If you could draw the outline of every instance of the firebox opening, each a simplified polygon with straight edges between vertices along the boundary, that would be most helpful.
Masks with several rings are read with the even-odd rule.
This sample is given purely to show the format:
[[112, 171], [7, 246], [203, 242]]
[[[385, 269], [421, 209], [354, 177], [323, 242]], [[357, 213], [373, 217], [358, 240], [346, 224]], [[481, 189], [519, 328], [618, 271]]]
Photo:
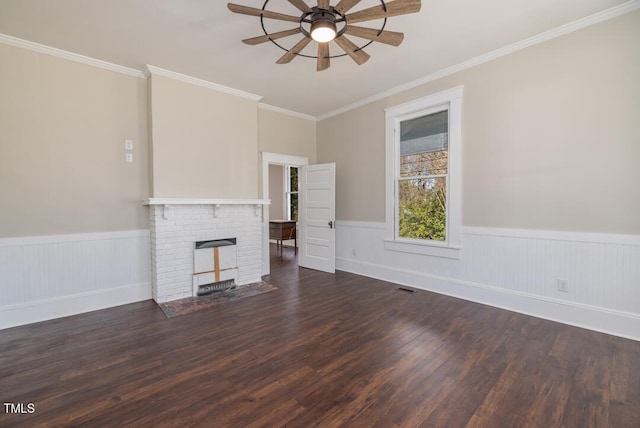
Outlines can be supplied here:
[[202, 296], [230, 289], [235, 287], [238, 276], [237, 253], [237, 242], [236, 238], [228, 238], [226, 239], [220, 239], [204, 241], [196, 241], [194, 244], [194, 264], [193, 287], [193, 296]]
[[198, 286], [197, 295], [198, 297], [211, 295], [219, 292], [223, 292], [231, 290], [236, 288], [236, 285], [234, 279], [226, 280], [214, 283], [206, 284]]

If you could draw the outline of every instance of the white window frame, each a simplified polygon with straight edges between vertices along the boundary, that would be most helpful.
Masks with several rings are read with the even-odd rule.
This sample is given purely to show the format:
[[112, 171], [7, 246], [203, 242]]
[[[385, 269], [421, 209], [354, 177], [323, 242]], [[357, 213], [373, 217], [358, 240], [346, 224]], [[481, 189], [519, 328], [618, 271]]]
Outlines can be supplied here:
[[[462, 157], [462, 114], [463, 86], [459, 86], [399, 105], [385, 109], [386, 127], [386, 210], [385, 233], [385, 249], [396, 251], [459, 259], [461, 250]], [[446, 222], [446, 241], [405, 238], [398, 237], [398, 185], [400, 159], [400, 122], [448, 109], [449, 132], [448, 153], [447, 205]]]

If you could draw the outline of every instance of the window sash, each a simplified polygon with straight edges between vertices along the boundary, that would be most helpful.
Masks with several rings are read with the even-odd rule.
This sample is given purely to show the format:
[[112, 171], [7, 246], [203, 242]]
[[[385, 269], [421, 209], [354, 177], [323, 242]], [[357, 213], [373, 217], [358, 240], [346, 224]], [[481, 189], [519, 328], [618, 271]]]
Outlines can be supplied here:
[[396, 180], [400, 181], [407, 180], [426, 179], [433, 178], [437, 178], [448, 177], [448, 174], [436, 174], [432, 175], [419, 175], [413, 176], [397, 177]]
[[[400, 241], [419, 242], [440, 245], [448, 245], [450, 220], [449, 215], [449, 190], [449, 169], [447, 164], [447, 174], [433, 174], [406, 176], [401, 175], [400, 135], [401, 123], [405, 121], [446, 111], [449, 117], [449, 104], [442, 104], [418, 111], [395, 119], [394, 158], [394, 162], [395, 166], [394, 171], [394, 230], [393, 239]], [[400, 233], [401, 202], [400, 199], [400, 182], [407, 180], [429, 179], [431, 178], [445, 178], [445, 190], [446, 194], [445, 207], [445, 240], [440, 240], [421, 238], [416, 238], [402, 237]]]

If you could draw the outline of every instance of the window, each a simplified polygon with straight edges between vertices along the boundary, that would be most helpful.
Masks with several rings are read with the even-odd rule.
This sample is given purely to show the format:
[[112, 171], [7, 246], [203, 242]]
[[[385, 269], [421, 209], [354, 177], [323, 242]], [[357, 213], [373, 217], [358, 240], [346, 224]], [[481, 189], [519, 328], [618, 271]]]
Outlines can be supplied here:
[[286, 173], [285, 182], [286, 208], [287, 216], [287, 220], [294, 221], [298, 221], [298, 167], [286, 166], [285, 169]]
[[448, 166], [448, 110], [443, 110], [400, 122], [399, 159], [399, 175], [396, 179], [396, 187], [398, 191], [398, 237], [442, 241], [446, 241], [446, 226]]
[[459, 258], [461, 217], [461, 121], [462, 87], [459, 87], [386, 109], [386, 148], [387, 214], [385, 234], [385, 248], [393, 250], [447, 257]]

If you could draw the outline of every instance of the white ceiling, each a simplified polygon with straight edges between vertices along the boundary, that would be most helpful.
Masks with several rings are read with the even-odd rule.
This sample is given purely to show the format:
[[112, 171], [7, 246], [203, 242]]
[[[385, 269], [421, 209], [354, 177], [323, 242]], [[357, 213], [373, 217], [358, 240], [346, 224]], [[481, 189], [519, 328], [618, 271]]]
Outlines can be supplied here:
[[[386, 29], [405, 32], [404, 42], [398, 47], [375, 43], [365, 49], [372, 58], [359, 67], [348, 56], [332, 59], [329, 70], [317, 72], [315, 59], [298, 57], [285, 66], [274, 63], [285, 52], [270, 42], [255, 46], [244, 45], [240, 40], [263, 34], [257, 17], [235, 14], [226, 9], [227, 1], [205, 0], [0, 0], [0, 33], [139, 70], [147, 64], [262, 96], [262, 103], [313, 116], [319, 116], [495, 50], [624, 3], [624, 0], [423, 0], [421, 12], [387, 19]], [[301, 13], [285, 0], [269, 0], [268, 9], [297, 15]], [[268, 32], [294, 28], [295, 24], [265, 19]], [[238, 4], [261, 8], [265, 0], [233, 0]], [[350, 12], [381, 3], [379, 0], [364, 0]], [[300, 39], [299, 35], [279, 40], [283, 46], [290, 47]], [[380, 21], [370, 21], [357, 25], [379, 28]], [[331, 54], [341, 53], [340, 49], [332, 43]], [[311, 54], [315, 56], [315, 43], [311, 43]], [[352, 41], [362, 44], [363, 40], [353, 37]]]

